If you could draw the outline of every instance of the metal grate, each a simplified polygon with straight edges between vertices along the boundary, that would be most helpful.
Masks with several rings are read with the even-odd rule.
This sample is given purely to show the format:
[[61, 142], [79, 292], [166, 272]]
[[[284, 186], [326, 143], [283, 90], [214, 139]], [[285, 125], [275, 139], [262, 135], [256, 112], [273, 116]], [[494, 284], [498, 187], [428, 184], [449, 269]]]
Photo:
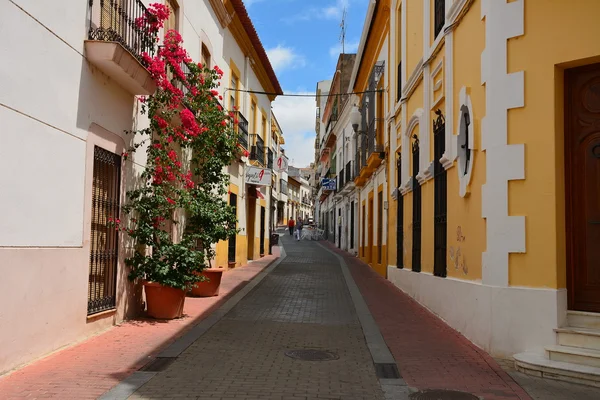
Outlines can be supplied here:
[[445, 150], [445, 120], [440, 109], [435, 112], [439, 116], [433, 121], [434, 133], [434, 181], [435, 185], [434, 190], [434, 275], [442, 277], [447, 277], [447, 178], [447, 172], [440, 160], [444, 154]]
[[292, 358], [304, 361], [328, 361], [340, 359], [336, 353], [324, 350], [308, 349], [300, 349], [298, 350], [292, 350], [285, 352], [285, 356]]
[[[404, 205], [404, 198], [401, 193], [398, 193], [397, 198], [397, 264], [397, 268], [403, 268], [404, 239], [404, 229], [403, 231], [404, 217], [403, 213]], [[399, 188], [401, 185], [401, 176], [402, 171], [401, 164], [401, 159], [400, 154], [397, 161], [397, 187]]]
[[88, 35], [90, 40], [117, 42], [124, 46], [130, 53], [140, 60], [142, 53], [154, 54], [155, 44], [152, 38], [148, 33], [148, 27], [139, 25], [140, 18], [147, 14], [147, 10], [141, 0], [96, 0], [96, 5], [94, 5], [94, 0], [90, 0], [90, 27]]
[[421, 272], [421, 217], [422, 211], [421, 190], [421, 186], [417, 179], [417, 175], [419, 170], [419, 141], [415, 134], [412, 147], [413, 161], [413, 224], [412, 231], [413, 235], [412, 248], [412, 271], [417, 272]]
[[91, 243], [88, 286], [88, 315], [97, 313], [115, 308], [116, 304], [116, 288], [118, 253], [118, 231], [114, 228], [108, 226], [108, 218], [119, 218], [120, 208], [121, 157], [115, 154], [96, 146], [94, 150], [94, 157], [92, 198]]
[[396, 364], [394, 363], [374, 363], [377, 378], [384, 379], [398, 379], [401, 377]]
[[435, 0], [434, 19], [434, 40], [441, 31], [445, 23], [445, 0]]
[[[228, 262], [235, 262], [236, 260], [236, 253], [237, 239], [236, 235], [234, 235], [228, 239]], [[230, 197], [230, 206], [233, 207], [234, 211], [237, 217], [237, 195], [231, 192]]]

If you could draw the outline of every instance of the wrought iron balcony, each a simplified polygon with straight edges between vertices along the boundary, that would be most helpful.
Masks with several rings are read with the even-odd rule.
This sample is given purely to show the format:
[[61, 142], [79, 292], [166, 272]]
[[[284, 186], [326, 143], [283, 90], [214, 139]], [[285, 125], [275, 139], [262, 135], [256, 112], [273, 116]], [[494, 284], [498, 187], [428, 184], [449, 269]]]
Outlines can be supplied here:
[[141, 0], [132, 0], [125, 2], [117, 0], [89, 0], [90, 27], [88, 33], [88, 39], [85, 43], [86, 58], [93, 64], [135, 96], [152, 94], [156, 88], [155, 84], [146, 68], [141, 63], [142, 53], [154, 54], [155, 46], [152, 36], [148, 33], [147, 10]]
[[248, 149], [248, 121], [240, 111], [236, 111], [236, 117], [238, 120], [238, 141], [244, 148]]
[[345, 171], [345, 179], [346, 185], [351, 182], [352, 182], [355, 176], [353, 170], [351, 161], [350, 161], [346, 164]]
[[267, 168], [272, 169], [273, 169], [274, 154], [272, 150], [270, 149], [268, 149], [267, 154]]
[[255, 144], [251, 146], [250, 159], [258, 162], [263, 165], [265, 164], [265, 155], [264, 140], [257, 134], [251, 134], [251, 138]]
[[367, 157], [376, 152], [383, 152], [383, 147], [381, 143], [378, 143], [377, 136], [377, 130], [379, 129], [379, 125], [382, 123], [382, 119], [374, 118], [368, 126], [367, 137]]

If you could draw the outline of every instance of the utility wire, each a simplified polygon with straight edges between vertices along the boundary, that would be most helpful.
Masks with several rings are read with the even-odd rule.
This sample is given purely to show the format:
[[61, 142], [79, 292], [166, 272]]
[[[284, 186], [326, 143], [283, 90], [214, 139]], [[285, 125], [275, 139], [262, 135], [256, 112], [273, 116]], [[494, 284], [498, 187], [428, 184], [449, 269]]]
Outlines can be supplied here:
[[[244, 92], [247, 93], [268, 95], [290, 97], [317, 97], [317, 94], [282, 94], [259, 91], [239, 89], [227, 88], [226, 87], [225, 92], [230, 91]], [[357, 92], [343, 93], [330, 93], [319, 95], [324, 97], [335, 96], [339, 96], [357, 94], [384, 92], [384, 89], [379, 89], [375, 90], [370, 90]]]

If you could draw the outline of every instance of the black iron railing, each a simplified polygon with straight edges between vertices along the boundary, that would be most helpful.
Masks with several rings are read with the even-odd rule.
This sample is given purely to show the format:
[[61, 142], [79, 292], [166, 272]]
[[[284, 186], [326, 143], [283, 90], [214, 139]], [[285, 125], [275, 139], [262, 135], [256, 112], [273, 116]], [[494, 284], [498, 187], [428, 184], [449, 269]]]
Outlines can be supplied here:
[[401, 70], [402, 62], [399, 62], [397, 68], [397, 92], [396, 101], [399, 102], [402, 96], [402, 79]]
[[94, 150], [93, 180], [92, 189], [92, 201], [89, 272], [88, 279], [88, 307], [87, 314], [90, 315], [116, 308], [116, 289], [119, 252], [119, 239], [118, 230], [111, 226], [109, 218], [118, 219], [120, 214], [121, 156], [115, 154], [96, 146]]
[[141, 0], [131, 0], [127, 1], [117, 0], [89, 0], [90, 8], [90, 25], [88, 36], [89, 40], [95, 40], [113, 42], [118, 42], [124, 47], [133, 55], [140, 60], [143, 53], [154, 54], [155, 47], [155, 43], [152, 37], [148, 32], [149, 25], [146, 17], [148, 11]]
[[433, 121], [434, 133], [434, 230], [434, 275], [442, 277], [447, 277], [447, 259], [446, 255], [447, 251], [447, 172], [440, 161], [445, 151], [445, 120], [439, 108], [435, 113], [439, 116]]
[[244, 148], [248, 149], [248, 121], [240, 111], [236, 111], [236, 117], [238, 120], [238, 141]]
[[344, 170], [342, 169], [339, 174], [338, 177], [338, 181], [337, 188], [339, 189], [343, 188], [344, 184]]
[[421, 190], [421, 186], [417, 179], [417, 175], [419, 171], [419, 142], [416, 137], [412, 145], [413, 163], [413, 221], [412, 232], [413, 236], [412, 251], [412, 271], [417, 272], [421, 272], [421, 219], [422, 211]]
[[367, 148], [368, 156], [375, 152], [383, 152], [383, 147], [381, 143], [378, 143], [377, 132], [379, 128], [379, 124], [383, 121], [378, 118], [373, 118], [368, 126], [367, 139]]
[[434, 40], [441, 31], [444, 25], [445, 21], [445, 0], [435, 0], [434, 19]]
[[264, 142], [263, 138], [256, 134], [251, 134], [252, 139], [255, 144], [251, 146], [251, 150], [250, 159], [255, 160], [264, 165], [265, 161], [265, 153]]
[[[396, 223], [397, 235], [396, 239], [397, 255], [397, 268], [404, 268], [404, 260], [403, 256], [404, 252], [404, 198], [401, 193], [397, 193], [397, 219]], [[400, 155], [397, 161], [397, 185], [398, 189], [401, 185], [402, 179], [402, 161]]]
[[345, 171], [345, 180], [346, 184], [353, 180], [354, 178], [354, 177], [351, 160], [346, 164]]
[[273, 151], [270, 149], [268, 149], [267, 154], [267, 168], [272, 169], [273, 169], [274, 155]]

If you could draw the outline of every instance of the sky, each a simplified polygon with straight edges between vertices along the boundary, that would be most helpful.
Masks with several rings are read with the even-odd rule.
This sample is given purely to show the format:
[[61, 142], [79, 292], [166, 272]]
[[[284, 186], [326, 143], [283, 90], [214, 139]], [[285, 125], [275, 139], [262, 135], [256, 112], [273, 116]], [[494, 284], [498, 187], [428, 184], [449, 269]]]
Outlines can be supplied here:
[[[369, 0], [244, 0], [245, 5], [268, 55], [284, 93], [288, 94], [301, 93], [314, 94], [318, 81], [331, 79], [335, 71], [336, 63], [341, 51], [340, 33], [343, 10], [346, 9], [346, 28], [345, 53], [355, 53], [357, 50]], [[285, 140], [284, 146], [291, 165], [302, 167], [308, 166], [314, 159], [315, 119], [316, 102], [314, 97], [291, 97], [279, 96], [272, 105], [273, 111], [282, 128]]]

